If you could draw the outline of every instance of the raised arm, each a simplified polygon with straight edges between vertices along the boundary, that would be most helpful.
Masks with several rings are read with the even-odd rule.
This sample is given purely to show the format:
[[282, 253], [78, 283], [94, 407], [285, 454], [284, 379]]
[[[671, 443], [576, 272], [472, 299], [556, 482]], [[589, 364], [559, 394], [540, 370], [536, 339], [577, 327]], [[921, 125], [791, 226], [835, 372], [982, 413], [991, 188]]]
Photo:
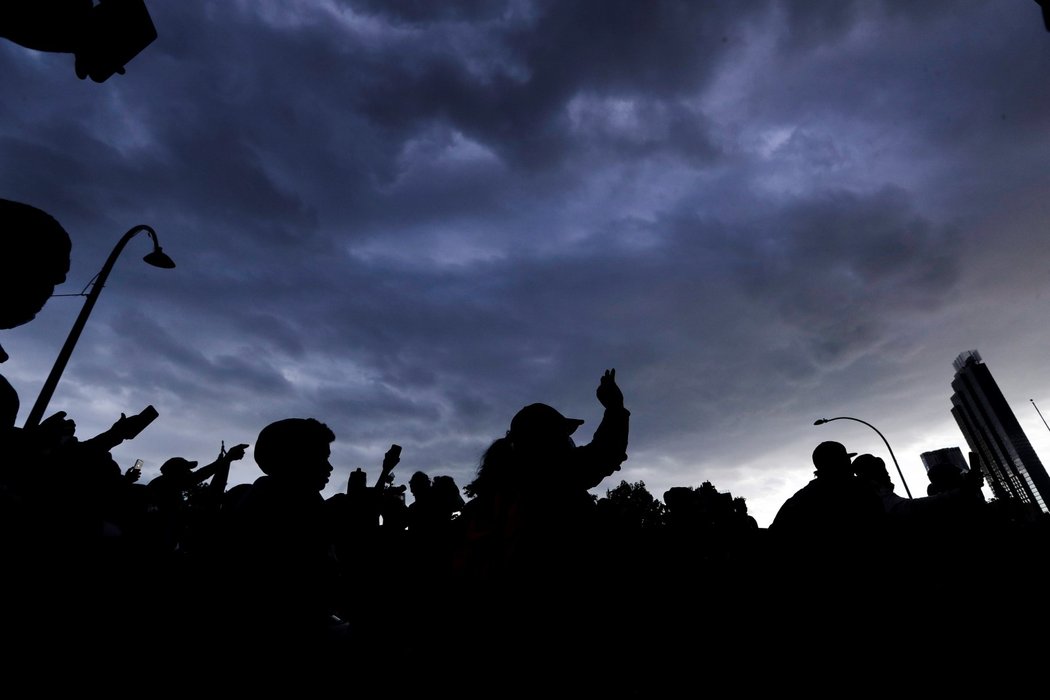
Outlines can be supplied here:
[[233, 461], [238, 461], [244, 457], [247, 444], [238, 444], [227, 451], [223, 449], [217, 459], [211, 463], [200, 468], [193, 472], [192, 483], [196, 484], [202, 482], [210, 477], [215, 476], [211, 485], [216, 491], [224, 492], [228, 481], [230, 468]]
[[596, 391], [596, 397], [605, 409], [602, 420], [596, 430], [590, 443], [577, 448], [575, 461], [577, 476], [585, 487], [589, 489], [597, 485], [608, 476], [619, 470], [621, 465], [627, 458], [626, 450], [628, 442], [630, 413], [624, 406], [624, 398], [621, 390], [615, 380], [615, 368], [604, 371]]
[[390, 448], [385, 454], [380, 475], [378, 478], [375, 488], [380, 491], [384, 489], [390, 483], [392, 472], [400, 460], [401, 446], [393, 443]]

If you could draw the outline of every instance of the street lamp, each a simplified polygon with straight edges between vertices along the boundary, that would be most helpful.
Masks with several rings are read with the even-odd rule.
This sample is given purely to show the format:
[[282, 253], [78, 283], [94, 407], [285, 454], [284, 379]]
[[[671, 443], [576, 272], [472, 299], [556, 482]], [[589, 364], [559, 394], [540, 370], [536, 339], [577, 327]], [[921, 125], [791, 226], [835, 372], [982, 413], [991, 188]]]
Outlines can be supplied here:
[[820, 425], [837, 420], [852, 420], [864, 424], [876, 432], [884, 442], [895, 465], [909, 499], [913, 498], [898, 463], [890, 446], [884, 435], [876, 428], [871, 424], [859, 419], [845, 416], [827, 419], [825, 418], [815, 420], [814, 425]]
[[152, 228], [146, 225], [138, 225], [127, 231], [117, 243], [102, 268], [90, 284], [91, 288], [83, 307], [76, 320], [26, 421], [25, 428], [38, 426], [87, 320], [118, 257], [130, 239], [140, 232], [148, 233], [153, 243], [153, 250], [142, 259], [147, 263], [156, 267], [168, 269], [175, 267], [175, 263], [163, 251]]
[[1047, 428], [1050, 430], [1050, 424], [1047, 424], [1046, 420], [1043, 416], [1037, 405], [1035, 404], [1034, 399], [1030, 399], [1030, 401]]

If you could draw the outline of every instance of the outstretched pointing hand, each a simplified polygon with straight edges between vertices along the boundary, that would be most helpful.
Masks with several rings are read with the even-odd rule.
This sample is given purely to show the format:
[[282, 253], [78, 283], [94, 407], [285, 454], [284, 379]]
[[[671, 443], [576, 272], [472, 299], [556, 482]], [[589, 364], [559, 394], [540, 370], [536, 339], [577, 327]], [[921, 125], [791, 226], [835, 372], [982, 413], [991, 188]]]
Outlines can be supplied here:
[[228, 450], [225, 454], [226, 459], [231, 462], [241, 460], [245, 455], [245, 451], [248, 446], [247, 444], [238, 444]]
[[615, 369], [607, 369], [601, 378], [596, 394], [599, 401], [605, 408], [623, 408], [624, 402], [624, 398], [622, 392], [615, 382]]

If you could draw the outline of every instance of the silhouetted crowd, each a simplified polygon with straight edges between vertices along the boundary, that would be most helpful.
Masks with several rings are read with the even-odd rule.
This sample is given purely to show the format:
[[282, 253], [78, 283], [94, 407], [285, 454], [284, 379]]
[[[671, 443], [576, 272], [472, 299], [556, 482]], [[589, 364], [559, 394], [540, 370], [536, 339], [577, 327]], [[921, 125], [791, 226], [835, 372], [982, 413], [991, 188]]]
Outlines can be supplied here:
[[[727, 687], [769, 689], [815, 664], [840, 674], [864, 674], [897, 655], [919, 658], [936, 673], [958, 674], [960, 661], [991, 639], [1016, 640], [1037, 632], [1039, 590], [1046, 579], [1047, 518], [1038, 508], [1008, 500], [985, 501], [980, 473], [936, 464], [924, 498], [899, 497], [880, 458], [853, 454], [838, 442], [822, 442], [813, 452], [814, 477], [785, 502], [768, 528], [760, 528], [741, 499], [711, 485], [671, 488], [658, 500], [639, 482], [608, 485], [627, 457], [630, 412], [611, 368], [601, 376], [595, 393], [604, 415], [587, 443], [573, 442], [582, 423], [541, 402], [523, 407], [480, 457], [475, 477], [461, 489], [450, 476], [414, 472], [406, 485], [395, 483], [401, 448], [392, 444], [372, 482], [361, 467], [351, 472], [344, 491], [324, 499], [336, 431], [318, 419], [290, 417], [262, 427], [251, 448], [261, 475], [253, 483], [228, 486], [231, 463], [245, 458], [248, 442], [224, 449], [208, 465], [173, 455], [146, 484], [139, 468], [121, 469], [111, 450], [136, 437], [156, 414], [123, 415], [103, 433], [84, 439], [64, 411], [25, 428], [15, 425], [21, 402], [14, 388], [0, 376], [0, 560], [3, 564], [3, 669], [8, 679], [29, 674], [38, 689], [135, 688], [172, 692], [316, 690], [376, 688], [385, 694], [544, 696], [570, 692], [662, 697], [699, 677]], [[11, 328], [30, 321], [68, 271], [69, 241], [56, 221], [32, 207], [0, 199], [0, 221], [5, 224], [0, 327]]]
[[988, 594], [1038, 571], [1045, 548], [1045, 520], [1006, 502], [985, 502], [977, 475], [944, 469], [923, 498], [898, 498], [880, 458], [849, 453], [839, 442], [822, 442], [814, 452], [815, 478], [784, 503], [769, 528], [759, 528], [741, 499], [712, 486], [670, 488], [658, 501], [639, 483], [622, 482], [599, 499], [591, 495], [626, 459], [629, 413], [610, 369], [596, 391], [605, 413], [590, 442], [576, 446], [572, 437], [581, 423], [542, 403], [524, 407], [482, 456], [475, 478], [461, 490], [449, 476], [412, 473], [407, 488], [394, 482], [401, 448], [390, 448], [372, 485], [362, 469], [351, 471], [345, 491], [324, 499], [334, 430], [313, 418], [289, 418], [265, 426], [254, 441], [253, 455], [262, 475], [252, 483], [227, 487], [231, 463], [243, 458], [248, 444], [238, 444], [205, 466], [173, 456], [147, 484], [136, 469], [122, 471], [109, 452], [139, 429], [136, 416], [122, 418], [100, 435], [81, 441], [73, 421], [60, 412], [31, 429], [14, 427], [18, 398], [5, 382], [0, 508], [7, 579], [4, 620], [9, 640], [58, 660], [67, 654], [101, 672], [126, 649], [136, 655], [115, 670], [122, 674], [188, 664], [237, 670], [258, 682], [292, 672], [318, 683], [341, 673], [372, 674], [407, 690], [454, 690], [462, 683], [497, 683], [511, 692], [540, 692], [554, 682], [643, 695], [700, 664], [708, 674], [740, 674], [743, 651], [773, 669], [816, 654], [826, 659], [869, 653], [887, 613], [941, 630], [922, 638], [963, 640], [987, 631]]

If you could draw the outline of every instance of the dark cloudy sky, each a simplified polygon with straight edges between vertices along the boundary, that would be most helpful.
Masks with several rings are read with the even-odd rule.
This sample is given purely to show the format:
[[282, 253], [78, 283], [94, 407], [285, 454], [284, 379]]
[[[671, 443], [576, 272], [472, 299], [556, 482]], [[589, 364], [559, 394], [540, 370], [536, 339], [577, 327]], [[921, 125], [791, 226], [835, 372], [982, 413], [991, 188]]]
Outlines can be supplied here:
[[[602, 415], [594, 393], [603, 370], [614, 367], [632, 413], [630, 456], [622, 471], [594, 491], [641, 479], [653, 494], [706, 481], [743, 498], [764, 527], [787, 496], [811, 478], [810, 452], [824, 438], [885, 457], [899, 494], [905, 490], [877, 433], [849, 420], [814, 428], [815, 418], [847, 415], [869, 421], [888, 438], [913, 495], [926, 494], [920, 451], [965, 444], [949, 413], [951, 362], [962, 350], [979, 349], [1042, 457], [1050, 457], [1050, 435], [1029, 400], [1050, 409], [1046, 322], [1050, 308], [1050, 38], [1034, 0], [732, 2], [279, 0], [172, 2], [147, 2], [160, 37], [118, 75], [101, 84], [75, 78], [72, 58], [0, 43], [0, 195], [45, 209], [73, 238], [72, 270], [58, 293], [81, 292], [126, 229], [148, 223], [179, 267], [162, 271], [142, 264], [148, 237], [133, 239], [109, 279], [49, 408], [69, 412], [84, 439], [152, 402], [161, 418], [113, 454], [124, 467], [142, 457], [148, 479], [168, 456], [211, 461], [222, 441], [252, 443], [264, 424], [290, 416], [316, 416], [335, 430], [333, 494], [357, 465], [374, 477], [391, 442], [405, 446], [397, 483], [418, 469], [468, 483], [481, 453], [523, 404], [542, 400], [587, 421], [578, 437], [587, 438]], [[5, 374], [21, 393], [23, 421], [83, 301], [54, 297], [32, 323], [4, 332]], [[260, 475], [249, 453], [231, 479], [248, 482]]]

